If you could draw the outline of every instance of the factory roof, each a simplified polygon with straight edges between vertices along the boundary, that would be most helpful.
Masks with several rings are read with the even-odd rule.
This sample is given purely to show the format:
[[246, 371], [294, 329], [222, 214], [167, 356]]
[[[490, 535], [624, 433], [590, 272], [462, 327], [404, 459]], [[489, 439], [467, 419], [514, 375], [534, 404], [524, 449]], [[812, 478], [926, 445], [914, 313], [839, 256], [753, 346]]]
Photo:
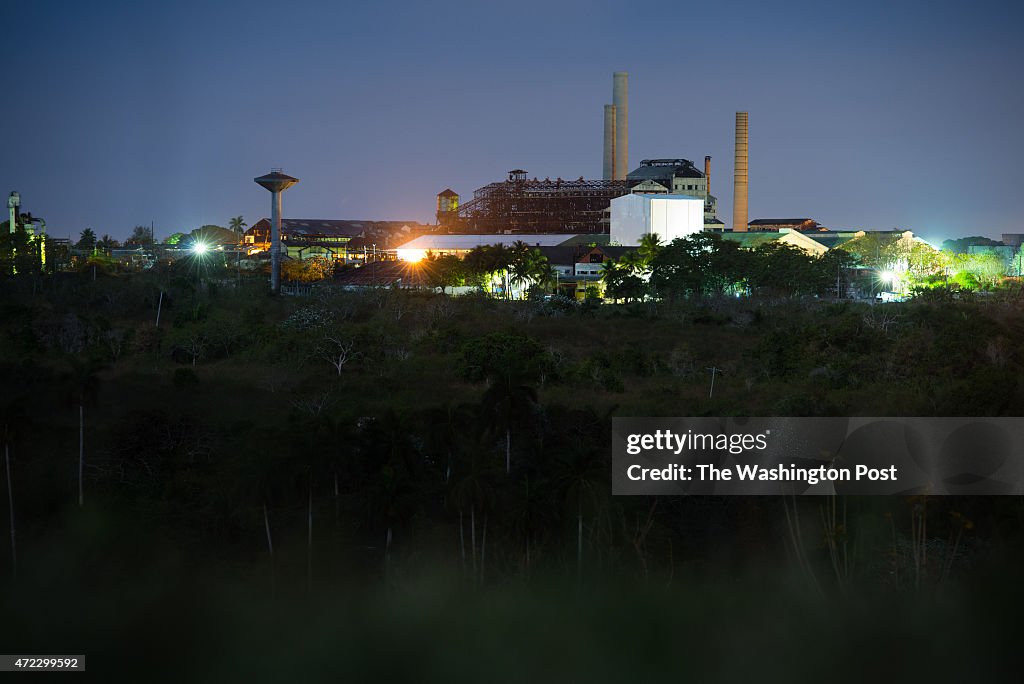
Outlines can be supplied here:
[[628, 246], [616, 245], [614, 246], [600, 246], [599, 249], [607, 256], [613, 259], [619, 259], [626, 253], [638, 251], [639, 247], [637, 246]]
[[446, 189], [437, 195], [440, 197], [448, 197], [457, 196], [459, 195], [449, 188]]
[[[281, 219], [281, 225], [282, 233], [287, 235], [308, 236], [354, 237], [363, 233], [366, 228], [366, 223], [357, 221], [339, 220], [305, 219]], [[252, 226], [250, 230], [255, 229], [262, 224], [269, 224], [269, 219], [263, 218]]]
[[689, 201], [697, 201], [704, 203], [703, 199], [697, 196], [679, 193], [650, 193], [649, 192], [634, 192], [611, 199], [612, 202], [630, 201], [626, 198], [640, 198], [651, 202], [674, 201], [686, 200]]
[[627, 252], [637, 251], [638, 247], [632, 246], [611, 246], [603, 244], [599, 244], [592, 247], [588, 245], [541, 247], [537, 248], [540, 253], [548, 259], [549, 263], [557, 265], [571, 265], [580, 261], [596, 250], [610, 258], [617, 259]]
[[[303, 219], [286, 219], [281, 220], [283, 234], [291, 236], [310, 237], [354, 237], [362, 235], [368, 230], [393, 229], [405, 226], [419, 226], [418, 222], [345, 220]], [[269, 219], [262, 218], [250, 227], [250, 231], [258, 228], [264, 230], [269, 229]]]
[[728, 232], [720, 233], [721, 238], [737, 242], [744, 248], [755, 249], [765, 244], [776, 241], [781, 241], [799, 247], [812, 254], [822, 254], [828, 249], [825, 245], [813, 239], [808, 235], [799, 231], [784, 230], [782, 231], [746, 232]]
[[577, 247], [569, 246], [542, 246], [537, 248], [542, 255], [547, 259], [549, 263], [556, 265], [573, 265], [578, 257], [579, 251]]
[[749, 222], [749, 226], [766, 226], [781, 225], [785, 226], [796, 225], [801, 225], [809, 222], [817, 225], [817, 222], [809, 218], [778, 218], [776, 219], [757, 219]]
[[857, 236], [855, 233], [846, 232], [842, 233], [838, 233], [830, 232], [810, 232], [804, 233], [807, 237], [823, 245], [828, 249], [832, 249], [852, 240]]
[[640, 167], [627, 174], [627, 180], [632, 181], [636, 180], [641, 181], [647, 179], [664, 179], [676, 177], [691, 178], [703, 178], [704, 174], [694, 166], [692, 161], [685, 159], [655, 159], [653, 160], [642, 160]]
[[842, 230], [808, 231], [801, 234], [831, 249], [838, 247], [846, 248], [842, 246], [857, 238], [867, 235], [871, 235], [891, 240], [909, 239], [917, 243], [928, 245], [934, 249], [938, 249], [925, 240], [914, 235], [912, 231], [897, 228], [884, 230]]
[[589, 242], [600, 242], [601, 235], [555, 234], [434, 234], [423, 235], [399, 246], [398, 249], [424, 250], [470, 250], [478, 246], [499, 244], [508, 247], [520, 242], [533, 247], [546, 247], [567, 246], [577, 244], [589, 244]]

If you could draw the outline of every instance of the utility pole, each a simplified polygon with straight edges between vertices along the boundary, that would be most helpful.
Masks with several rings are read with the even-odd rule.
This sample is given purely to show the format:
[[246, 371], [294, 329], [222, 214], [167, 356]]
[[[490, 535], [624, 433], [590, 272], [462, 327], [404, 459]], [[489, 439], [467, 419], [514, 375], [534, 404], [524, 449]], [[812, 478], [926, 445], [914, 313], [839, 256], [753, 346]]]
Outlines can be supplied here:
[[715, 378], [717, 373], [724, 373], [724, 369], [718, 369], [716, 366], [705, 368], [710, 371], [712, 375], [709, 396], [710, 399], [713, 395], [714, 384]]

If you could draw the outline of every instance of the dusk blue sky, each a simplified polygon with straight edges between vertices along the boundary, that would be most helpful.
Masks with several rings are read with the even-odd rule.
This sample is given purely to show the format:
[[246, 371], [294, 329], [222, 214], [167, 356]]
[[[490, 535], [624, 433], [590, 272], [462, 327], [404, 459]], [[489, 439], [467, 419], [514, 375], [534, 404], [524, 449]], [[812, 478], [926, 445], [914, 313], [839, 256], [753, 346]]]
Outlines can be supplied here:
[[155, 223], [157, 237], [242, 215], [250, 224], [269, 213], [269, 194], [251, 181], [276, 166], [302, 181], [285, 195], [285, 217], [434, 221], [435, 194], [449, 186], [464, 197], [516, 167], [540, 177], [601, 177], [603, 105], [611, 100], [612, 71], [630, 72], [630, 169], [647, 157], [712, 158], [712, 185], [724, 222], [731, 223], [734, 112], [750, 112], [750, 218], [808, 216], [831, 227], [908, 228], [929, 238], [1024, 231], [1021, 161], [1024, 157], [1021, 8], [1010, 2], [717, 3], [539, 2], [71, 2], [34, 1], [8, 4], [1, 52], [6, 84], [0, 190], [21, 192], [24, 209], [45, 218], [52, 235], [77, 235], [85, 226], [123, 239], [135, 224]]

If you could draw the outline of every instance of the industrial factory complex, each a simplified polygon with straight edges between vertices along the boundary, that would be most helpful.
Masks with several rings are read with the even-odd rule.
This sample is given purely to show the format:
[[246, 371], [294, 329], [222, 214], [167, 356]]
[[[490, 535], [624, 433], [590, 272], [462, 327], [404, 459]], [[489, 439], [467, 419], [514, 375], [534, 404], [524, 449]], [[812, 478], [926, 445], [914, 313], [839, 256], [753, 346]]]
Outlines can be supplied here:
[[[334, 273], [353, 284], [423, 286], [426, 282], [413, 265], [429, 257], [464, 257], [477, 248], [488, 246], [528, 247], [543, 256], [563, 285], [577, 284], [577, 295], [602, 278], [602, 266], [655, 235], [662, 243], [710, 232], [747, 250], [778, 242], [818, 257], [867, 233], [861, 230], [832, 231], [811, 217], [749, 219], [749, 113], [735, 113], [732, 221], [722, 221], [718, 200], [712, 193], [712, 158], [705, 155], [701, 166], [683, 156], [643, 159], [631, 166], [629, 161], [628, 76], [624, 71], [613, 73], [612, 102], [604, 105], [601, 178], [540, 178], [519, 167], [509, 171], [504, 179], [483, 185], [466, 200], [449, 187], [436, 195], [436, 222], [284, 218], [282, 192], [300, 181], [276, 169], [254, 181], [272, 193], [271, 217], [258, 220], [242, 233], [204, 233], [201, 247], [231, 251], [237, 265], [258, 266], [264, 261], [270, 266], [273, 290], [280, 288], [282, 262], [304, 262], [313, 258], [334, 266]], [[149, 264], [158, 258], [175, 259], [183, 254], [182, 244], [172, 248], [157, 245], [111, 253], [129, 265]], [[19, 224], [34, 236], [46, 232], [40, 220], [19, 213], [20, 198], [13, 192], [9, 201], [11, 234]], [[1012, 256], [1020, 246], [1020, 236], [1006, 235], [1002, 249]], [[887, 239], [918, 240], [908, 231], [875, 231]]]

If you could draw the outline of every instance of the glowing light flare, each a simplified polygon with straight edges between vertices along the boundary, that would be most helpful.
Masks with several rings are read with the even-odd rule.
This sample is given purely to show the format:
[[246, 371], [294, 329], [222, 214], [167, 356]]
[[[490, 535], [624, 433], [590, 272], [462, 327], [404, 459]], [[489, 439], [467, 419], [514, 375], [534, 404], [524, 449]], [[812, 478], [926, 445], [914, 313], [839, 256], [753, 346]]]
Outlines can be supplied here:
[[409, 262], [418, 262], [425, 258], [426, 254], [426, 250], [416, 249], [396, 249], [398, 259]]
[[208, 245], [203, 242], [196, 242], [192, 248], [193, 253], [197, 255], [202, 255], [206, 253], [209, 249]]

